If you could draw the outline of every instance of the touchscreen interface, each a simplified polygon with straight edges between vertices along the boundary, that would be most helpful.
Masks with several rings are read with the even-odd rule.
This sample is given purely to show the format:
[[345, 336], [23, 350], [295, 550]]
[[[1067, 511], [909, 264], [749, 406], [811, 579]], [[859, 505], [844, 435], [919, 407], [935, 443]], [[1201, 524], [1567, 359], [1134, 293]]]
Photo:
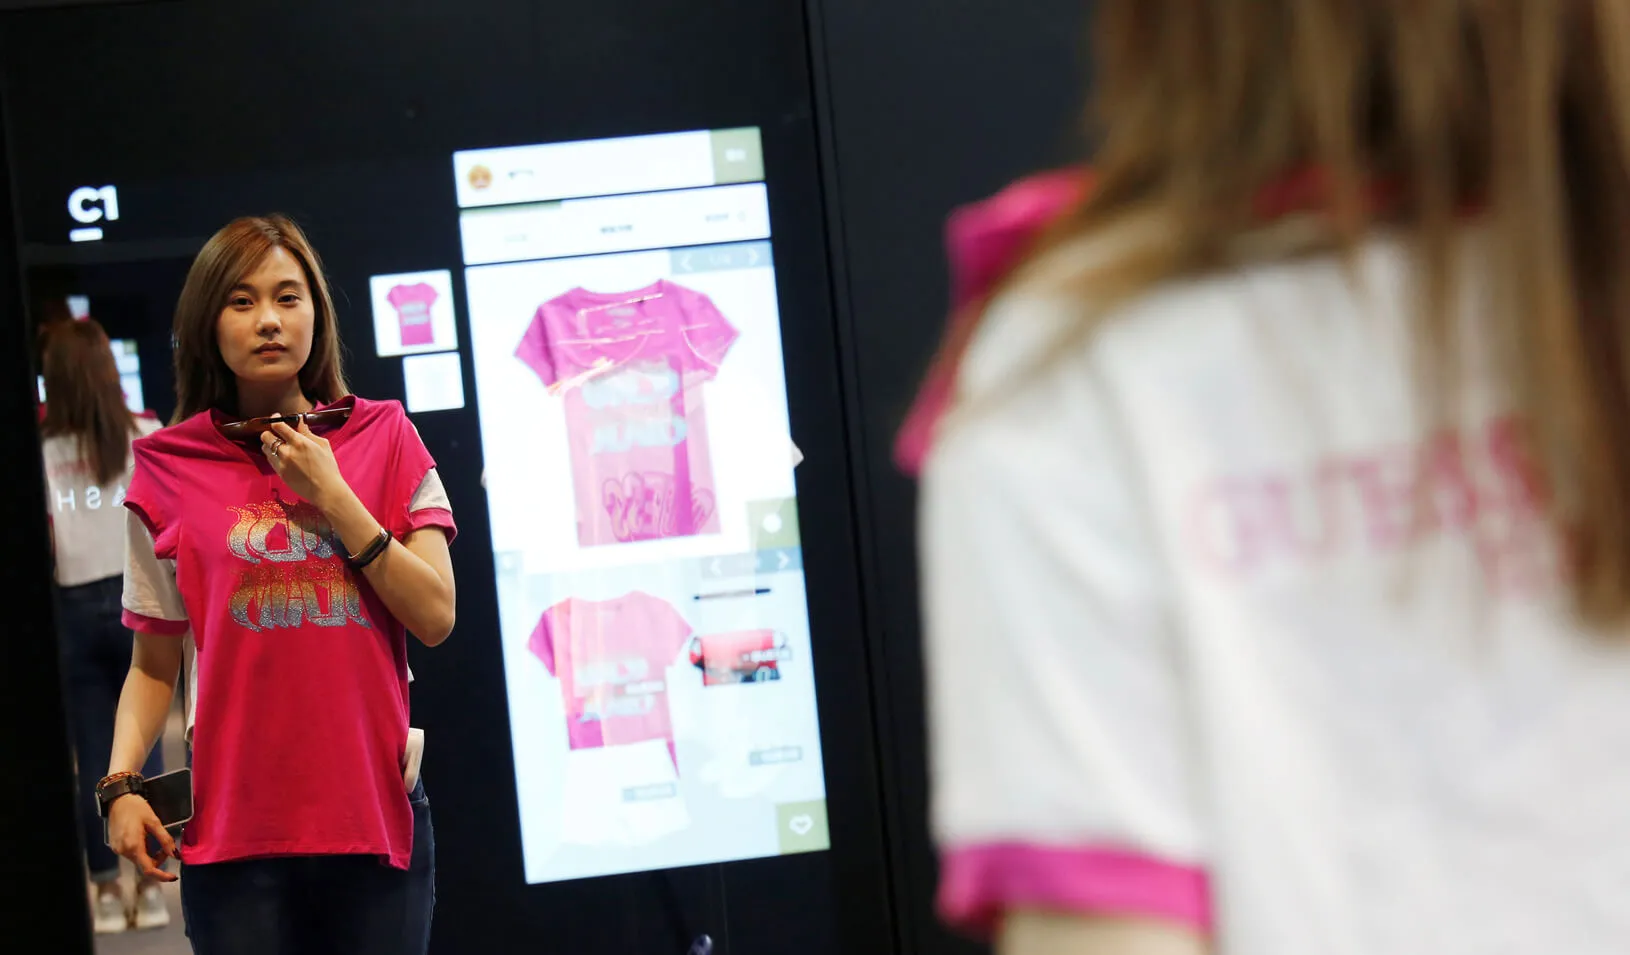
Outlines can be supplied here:
[[825, 795], [795, 486], [796, 450], [789, 431], [772, 233], [759, 131], [748, 128], [475, 150], [454, 154], [472, 363], [484, 456], [526, 878], [543, 882], [827, 849]]

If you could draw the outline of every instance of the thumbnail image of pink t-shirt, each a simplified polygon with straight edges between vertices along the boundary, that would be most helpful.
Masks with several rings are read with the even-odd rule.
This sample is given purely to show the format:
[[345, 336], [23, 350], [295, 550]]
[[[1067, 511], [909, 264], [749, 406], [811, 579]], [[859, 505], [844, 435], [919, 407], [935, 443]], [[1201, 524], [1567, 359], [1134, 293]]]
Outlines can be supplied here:
[[541, 305], [515, 353], [553, 393], [563, 396], [575, 491], [579, 544], [588, 546], [719, 533], [719, 519], [708, 441], [702, 385], [713, 378], [738, 333], [706, 295], [664, 280], [642, 289], [620, 293], [596, 293], [577, 288]]
[[704, 687], [778, 681], [781, 677], [780, 663], [792, 659], [785, 634], [768, 629], [702, 635], [691, 640], [689, 656], [691, 663], [702, 672]]
[[602, 602], [570, 597], [546, 609], [530, 638], [529, 649], [560, 682], [567, 718], [570, 747], [575, 750], [629, 744], [659, 739], [666, 742], [677, 770], [666, 673], [692, 634], [691, 626], [669, 602], [640, 591]]
[[431, 307], [439, 296], [433, 287], [425, 283], [417, 283], [409, 285], [398, 285], [388, 293], [387, 299], [398, 313], [401, 333], [401, 342], [404, 347], [418, 346], [434, 344], [434, 330], [431, 319]]

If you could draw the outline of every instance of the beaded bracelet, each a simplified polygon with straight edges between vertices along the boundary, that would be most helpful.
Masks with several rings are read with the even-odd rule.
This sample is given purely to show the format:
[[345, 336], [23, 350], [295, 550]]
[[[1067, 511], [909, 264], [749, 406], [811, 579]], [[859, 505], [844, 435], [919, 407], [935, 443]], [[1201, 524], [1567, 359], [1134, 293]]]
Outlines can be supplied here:
[[122, 771], [107, 775], [98, 782], [95, 788], [101, 790], [111, 783], [124, 778], [134, 778], [138, 781], [144, 781], [141, 773], [132, 771]]

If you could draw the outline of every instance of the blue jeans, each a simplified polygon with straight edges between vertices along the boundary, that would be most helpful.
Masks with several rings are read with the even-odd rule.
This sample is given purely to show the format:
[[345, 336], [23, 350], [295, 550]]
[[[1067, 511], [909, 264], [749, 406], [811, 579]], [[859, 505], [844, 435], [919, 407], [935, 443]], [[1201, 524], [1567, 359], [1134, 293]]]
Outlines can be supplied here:
[[[110, 759], [117, 702], [131, 664], [133, 636], [121, 623], [122, 575], [57, 590], [57, 612], [67, 709], [77, 762], [78, 806], [88, 865], [93, 881], [104, 882], [118, 878], [119, 858], [106, 846], [95, 793], [96, 784], [106, 774]], [[149, 778], [163, 772], [162, 746], [155, 746], [141, 772]]]
[[186, 933], [196, 955], [423, 955], [427, 952], [434, 904], [434, 835], [429, 804], [421, 779], [410, 796], [414, 829], [410, 868], [405, 871], [388, 867], [376, 856], [349, 855], [282, 857], [193, 865], [182, 863], [181, 890]]

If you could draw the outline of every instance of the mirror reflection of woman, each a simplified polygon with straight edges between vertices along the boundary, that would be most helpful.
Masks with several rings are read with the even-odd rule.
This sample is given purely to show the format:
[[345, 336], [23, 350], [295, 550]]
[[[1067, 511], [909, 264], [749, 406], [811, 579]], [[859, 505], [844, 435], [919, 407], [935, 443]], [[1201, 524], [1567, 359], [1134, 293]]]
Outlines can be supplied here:
[[[120, 504], [132, 469], [131, 441], [159, 429], [156, 419], [134, 415], [127, 407], [114, 354], [103, 328], [95, 320], [64, 320], [50, 322], [42, 332], [41, 370], [47, 397], [42, 424], [42, 448], [48, 485], [60, 645], [63, 653], [68, 709], [78, 763], [79, 805], [89, 874], [94, 887], [93, 920], [96, 934], [114, 934], [130, 928], [160, 928], [171, 919], [157, 880], [152, 874], [140, 877], [133, 900], [126, 898], [120, 882], [119, 858], [104, 842], [95, 789], [111, 747], [115, 710], [132, 653], [132, 633], [120, 620], [125, 518]], [[163, 771], [162, 752], [155, 746], [141, 770], [152, 776]]]
[[[432, 647], [447, 638], [454, 623], [454, 581], [447, 547], [456, 529], [435, 465], [399, 404], [352, 397], [342, 377], [336, 316], [320, 262], [300, 229], [283, 217], [235, 220], [204, 245], [189, 274], [175, 316], [177, 410], [173, 425], [135, 444], [135, 470], [127, 496], [129, 553], [123, 605], [137, 636], [103, 791], [113, 845], [153, 878], [168, 878], [159, 862], [180, 851], [182, 905], [189, 939], [197, 955], [422, 953], [427, 947], [434, 896], [434, 838], [424, 785], [403, 779], [409, 715], [406, 632]], [[188, 709], [195, 810], [178, 848], [139, 793], [121, 795], [156, 740], [190, 637], [193, 652]], [[239, 420], [349, 408], [341, 421], [277, 423], [245, 441], [229, 437], [220, 427]]]

